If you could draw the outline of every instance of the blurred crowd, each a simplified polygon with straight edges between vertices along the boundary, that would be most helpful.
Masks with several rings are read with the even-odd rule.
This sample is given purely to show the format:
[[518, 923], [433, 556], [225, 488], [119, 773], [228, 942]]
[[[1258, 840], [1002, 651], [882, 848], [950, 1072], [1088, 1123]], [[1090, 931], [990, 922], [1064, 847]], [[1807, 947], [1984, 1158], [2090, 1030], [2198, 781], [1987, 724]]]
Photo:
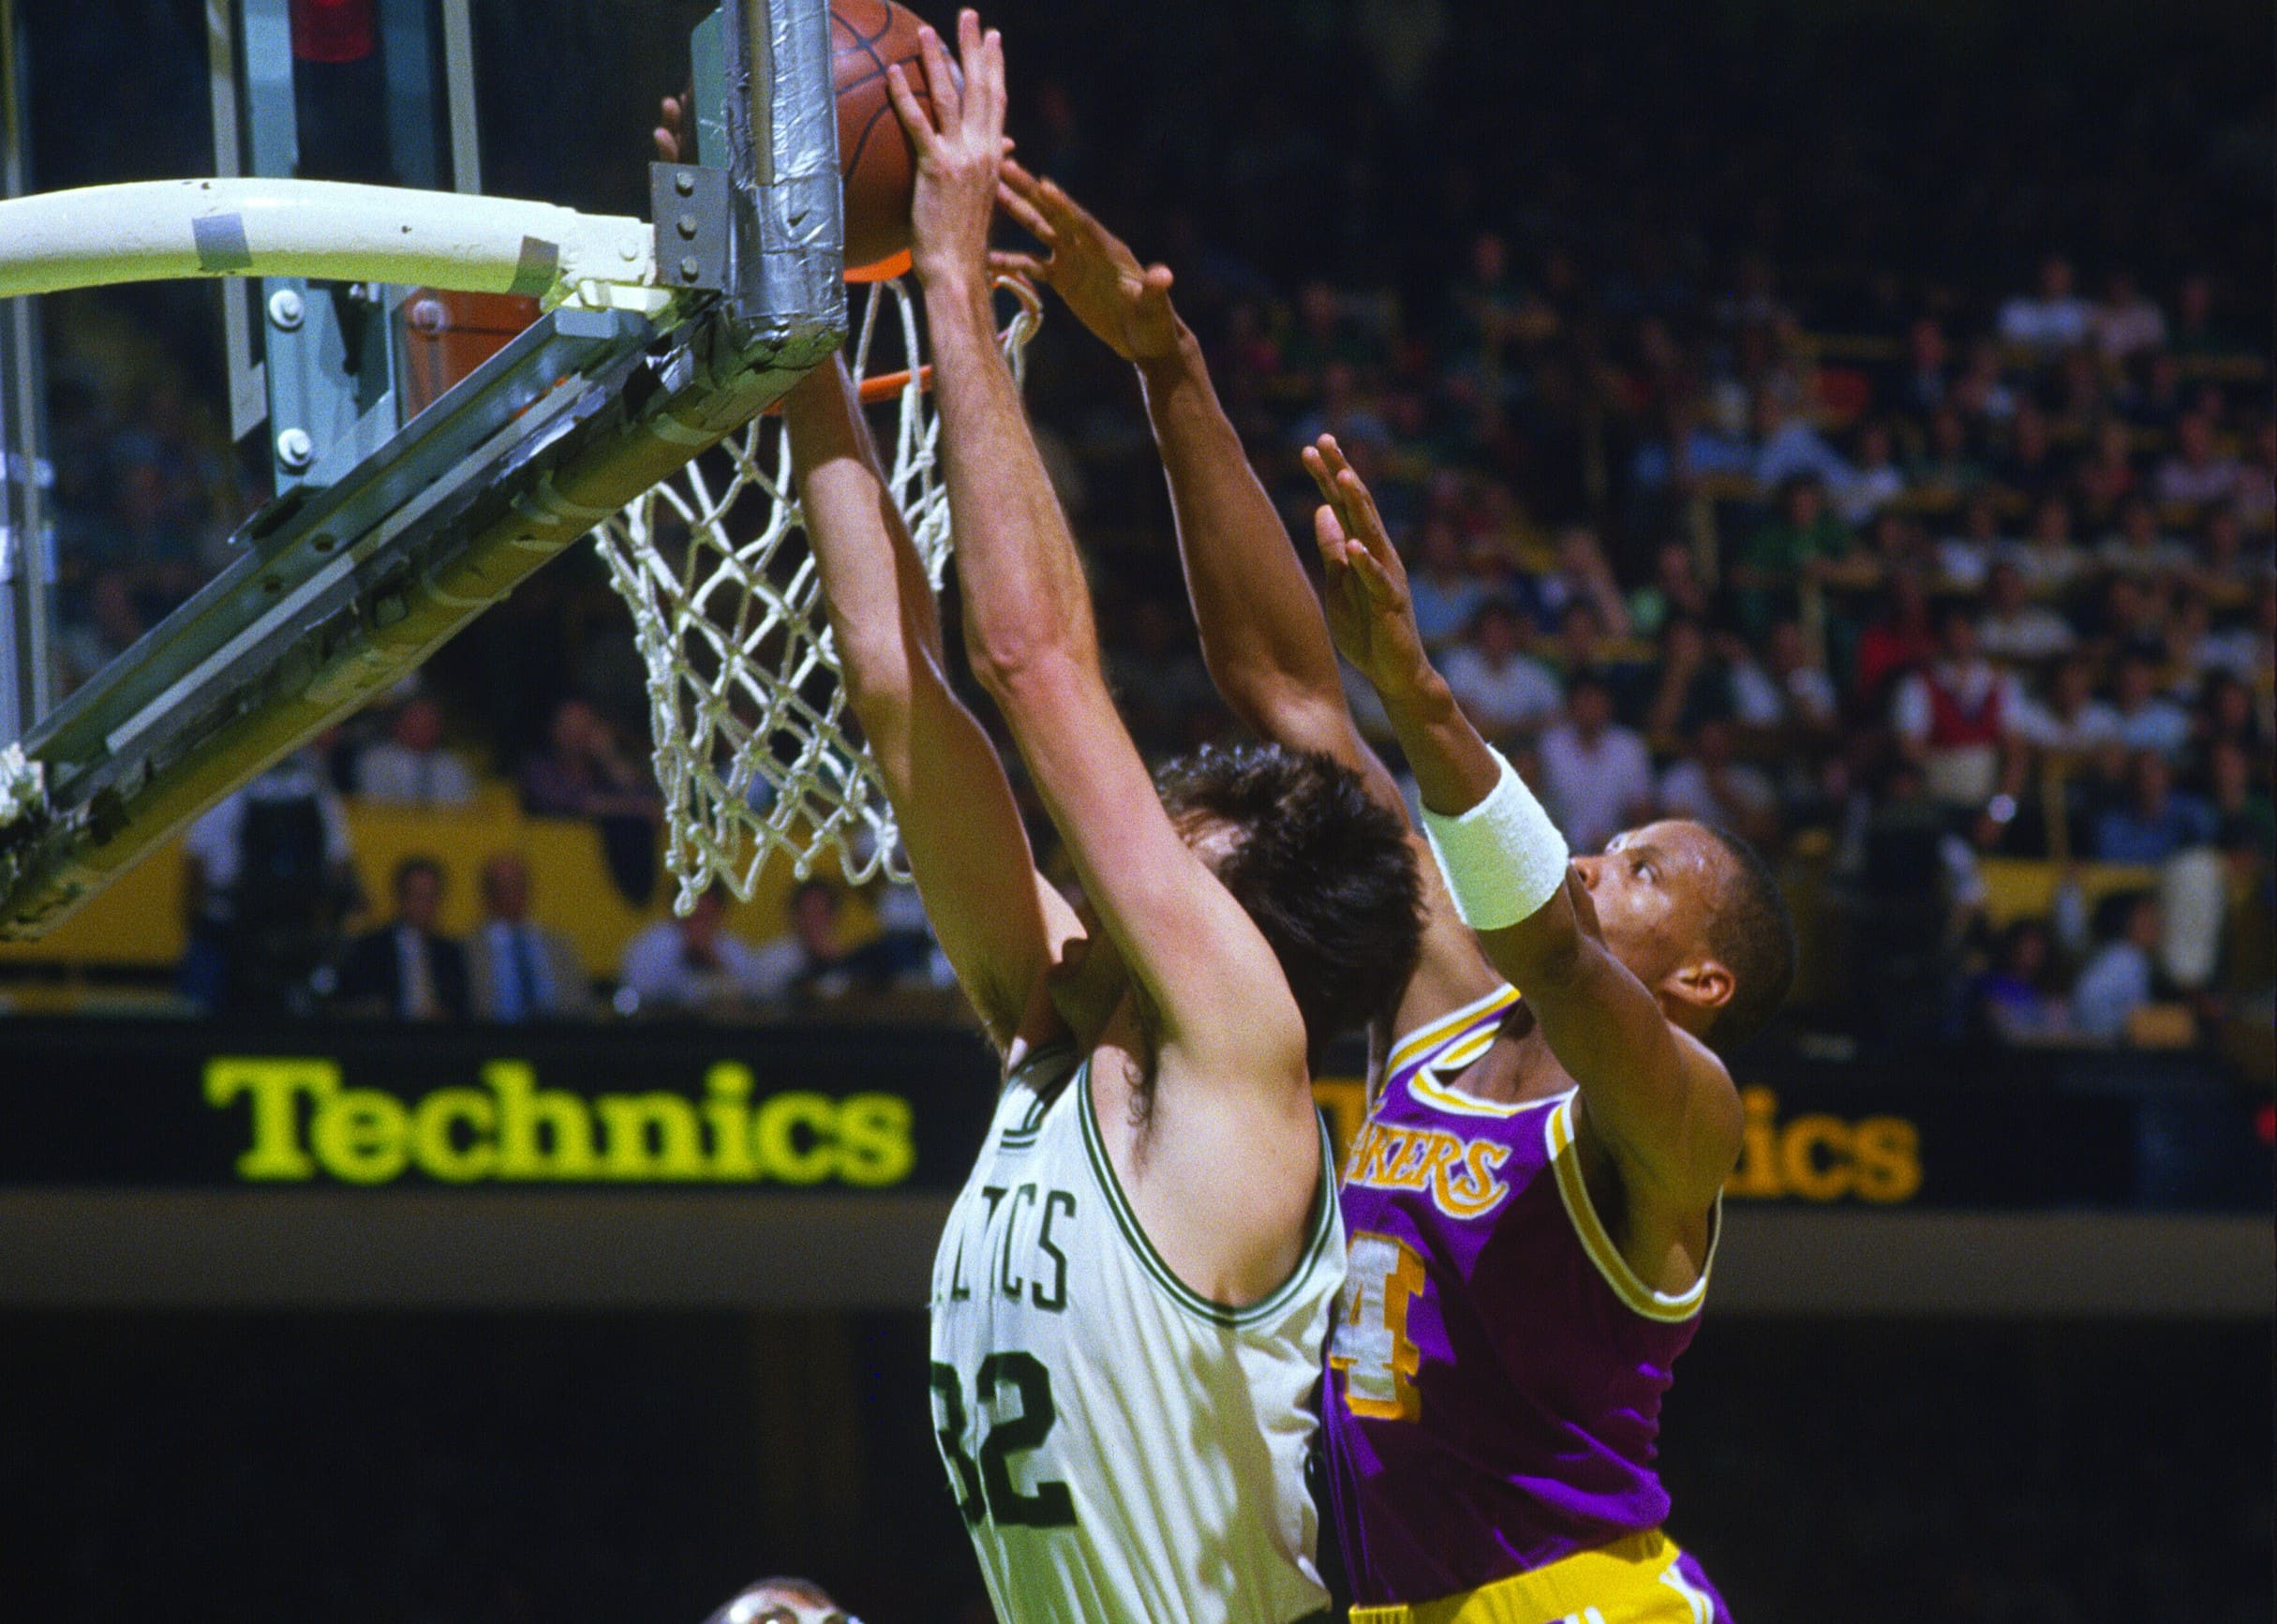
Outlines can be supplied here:
[[[1820, 991], [1863, 1030], [1989, 1034], [2017, 1041], [2174, 1040], [2265, 996], [2270, 970], [2272, 473], [2277, 464], [2265, 358], [2213, 341], [2210, 282], [2191, 275], [2162, 303], [2117, 270], [2088, 298], [2067, 257], [2048, 254], [2029, 285], [1942, 316], [1895, 304], [1885, 331], [1821, 331], [1807, 323], [1768, 261], [1748, 255], [1693, 301], [1613, 324], [1628, 339], [1580, 367], [1571, 350], [1606, 299], [1555, 251], [1526, 274], [1501, 235], [1481, 231], [1449, 275], [1449, 304], [1431, 332], [1368, 291], [1306, 283], [1285, 308], [1237, 301], [1221, 313], [1218, 372], [1296, 527], [1312, 500], [1293, 451], [1321, 429], [1336, 433], [1376, 490], [1409, 563], [1420, 619], [1459, 699], [1527, 770], [1579, 848], [1655, 814], [1695, 817], [1737, 830], [1817, 877], [1818, 920], [1869, 974]], [[1192, 648], [1159, 610], [1126, 616], [1125, 680], [1165, 749], [1214, 728]], [[1580, 375], [1589, 396], [1566, 454], [1600, 485], [1561, 519], [1526, 476], [1539, 438], [1524, 420]], [[2036, 859], [2059, 871], [2045, 915], [1989, 925], [2003, 901], [1987, 876], [2003, 859]], [[2141, 888], [2090, 898], [2081, 881], [2121, 866]]]
[[[471, 1020], [510, 1024], [626, 1017], [753, 1020], [820, 1011], [869, 994], [942, 992], [950, 981], [913, 887], [883, 874], [858, 890], [861, 920], [850, 918], [850, 889], [817, 876], [789, 886], [779, 933], [753, 943], [729, 928], [730, 892], [719, 885], [631, 937], [610, 975], [596, 979], [560, 920], [574, 917], [579, 898], [540, 897], [532, 860], [509, 843], [485, 851], [473, 867], [480, 915], [471, 931], [454, 936], [441, 922], [453, 866], [441, 852], [411, 852], [392, 864], [385, 897], [365, 896], [353, 849], [354, 807], [460, 814], [433, 827], [459, 838], [484, 827], [482, 775], [445, 738], [442, 707], [415, 681], [390, 704], [271, 767], [197, 819], [184, 840], [186, 951], [177, 990], [201, 1009], [234, 1015], [339, 1015], [411, 1021]], [[645, 910], [661, 898], [658, 853], [662, 806], [646, 762], [627, 750], [590, 704], [573, 696], [557, 706], [544, 744], [499, 792], [517, 797], [524, 816], [590, 825], [620, 903]]]
[[[1302, 537], [1313, 499], [1295, 450], [1332, 431], [1373, 486], [1408, 562], [1422, 625], [1469, 712], [1528, 770], [1579, 847], [1663, 812], [1727, 825], [1777, 855], [1806, 916], [1805, 1018], [1848, 1030], [2035, 1042], [2184, 1042], [2270, 1013], [2276, 424], [2270, 413], [2267, 89], [2188, 39], [2077, 38], [2017, 77], [1997, 39], [1941, 40], [1934, 29], [1793, 38], [1722, 13], [1630, 29], [1616, 18], [1470, 16], [1439, 0], [1245, 9], [1177, 3], [1125, 14], [1006, 5], [1024, 71], [1015, 122], [1024, 154], [1177, 273], [1177, 293], [1258, 469]], [[597, 567], [558, 563], [442, 655], [426, 679], [201, 823], [186, 989], [213, 1004], [245, 993], [263, 838], [290, 846], [279, 895], [320, 898], [287, 957], [327, 967], [289, 1001], [416, 1015], [787, 1007], [850, 984], [929, 984], [938, 974], [910, 898], [873, 904], [884, 936], [841, 944], [832, 886], [801, 887], [776, 941], [746, 944], [721, 929], [715, 903], [649, 931], [598, 989], [521, 920], [561, 917], [506, 851], [483, 869], [482, 933], [447, 944], [431, 928], [438, 869], [405, 864], [388, 899], [350, 893], [340, 799], [452, 807], [510, 783], [527, 814], [592, 821], [629, 900], [655, 895], [659, 807], [647, 771], [640, 661]], [[208, 415], [81, 343], [55, 362], [66, 681], [84, 679], [206, 576], [260, 491]], [[1229, 731], [1199, 661], [1142, 410], [1126, 372], [1062, 320], [1035, 346], [1030, 399], [1095, 570], [1109, 666], [1141, 745], [1159, 758]], [[1870, 46], [1886, 70], [1855, 82], [1824, 64]], [[1524, 50], [1469, 49], [1480, 28]]]

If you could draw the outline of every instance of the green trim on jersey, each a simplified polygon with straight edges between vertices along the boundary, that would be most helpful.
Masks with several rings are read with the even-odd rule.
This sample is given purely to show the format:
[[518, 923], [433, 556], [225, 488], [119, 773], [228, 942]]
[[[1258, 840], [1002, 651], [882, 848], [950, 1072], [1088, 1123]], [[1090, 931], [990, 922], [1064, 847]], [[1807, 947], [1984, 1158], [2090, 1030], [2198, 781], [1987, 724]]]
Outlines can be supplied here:
[[1182, 1280], [1157, 1253], [1123, 1190], [1096, 1121], [1091, 1074], [1091, 1058], [1085, 1057], [1069, 1086], [1079, 1091], [1079, 1106], [1084, 1145], [1117, 1226], [1146, 1273], [1183, 1309], [1213, 1324], [1228, 1329], [1249, 1329], [1286, 1308], [1311, 1277], [1331, 1237], [1336, 1210], [1334, 1155], [1325, 1124], [1315, 1113], [1320, 1138], [1321, 1180], [1317, 1197], [1313, 1237], [1287, 1280], [1257, 1304], [1239, 1309], [1207, 1299]]
[[[1064, 1056], [1071, 1070], [1076, 1062], [1076, 1045], [1072, 1036], [1064, 1035], [1030, 1049], [1018, 1065], [1006, 1070], [999, 1088], [999, 1101], [1016, 1086], [1021, 1085], [1040, 1070], [1047, 1060]], [[1043, 1089], [1031, 1089], [1040, 1098], [1046, 1097]]]

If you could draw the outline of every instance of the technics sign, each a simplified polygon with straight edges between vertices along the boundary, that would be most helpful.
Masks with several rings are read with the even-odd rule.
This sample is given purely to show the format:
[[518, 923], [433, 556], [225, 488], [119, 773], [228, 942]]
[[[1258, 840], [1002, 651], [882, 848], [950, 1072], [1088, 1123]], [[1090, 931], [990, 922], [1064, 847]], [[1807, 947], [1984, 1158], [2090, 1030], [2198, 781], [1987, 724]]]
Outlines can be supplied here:
[[[152, 1189], [632, 1189], [780, 1193], [854, 1200], [886, 1192], [946, 1196], [962, 1184], [1000, 1082], [995, 1059], [975, 1035], [956, 1028], [887, 1026], [740, 1029], [648, 1026], [527, 1029], [22, 1021], [0, 1025], [0, 1186]], [[2010, 1057], [1998, 1074], [1941, 1075], [1925, 1065], [1742, 1062], [1745, 1144], [1728, 1195], [1748, 1203], [1864, 1208], [2222, 1207], [2250, 1198], [2224, 1150], [2257, 1163], [2244, 1104], [2210, 1075], [2182, 1067], [2130, 1089], [2075, 1073], [2081, 1062]], [[1322, 1080], [1318, 1093], [1342, 1158], [1363, 1135], [1364, 1094], [1349, 1076]], [[1406, 1165], [1388, 1145], [1367, 1145], [1376, 1174], [1395, 1177]]]

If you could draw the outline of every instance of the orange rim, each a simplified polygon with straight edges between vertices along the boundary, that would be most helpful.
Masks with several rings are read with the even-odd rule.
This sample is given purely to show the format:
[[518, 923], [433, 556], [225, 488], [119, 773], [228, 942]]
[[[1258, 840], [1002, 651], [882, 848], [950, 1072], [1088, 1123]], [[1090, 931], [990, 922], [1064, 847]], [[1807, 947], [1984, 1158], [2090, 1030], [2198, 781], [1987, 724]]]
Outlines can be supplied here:
[[[864, 406], [874, 405], [900, 395], [907, 386], [911, 375], [905, 370], [866, 378], [859, 387], [859, 396]], [[917, 373], [917, 387], [921, 393], [930, 391], [932, 370], [930, 364], [919, 366]]]
[[[898, 397], [907, 386], [910, 375], [906, 369], [865, 378], [859, 388], [859, 401], [865, 407], [876, 405]], [[918, 387], [921, 392], [930, 392], [931, 366], [927, 365], [918, 368]], [[776, 400], [763, 409], [762, 416], [780, 417], [781, 403]]]
[[[871, 406], [895, 398], [908, 387], [911, 373], [906, 369], [864, 378], [858, 391], [861, 405]], [[851, 284], [863, 285], [890, 280], [908, 273], [911, 258], [906, 251], [893, 258], [846, 272], [845, 280]], [[1024, 276], [1006, 275], [998, 276], [995, 286], [1012, 293], [1031, 317], [1040, 314], [1041, 301], [1033, 285]], [[929, 363], [916, 369], [917, 388], [922, 393], [930, 393], [932, 370]], [[763, 415], [780, 415], [780, 401], [765, 407]], [[999, 338], [1009, 335], [1009, 327]]]
[[895, 278], [907, 274], [912, 266], [911, 253], [906, 249], [893, 256], [868, 265], [849, 268], [844, 275], [844, 280], [850, 284], [864, 285]]

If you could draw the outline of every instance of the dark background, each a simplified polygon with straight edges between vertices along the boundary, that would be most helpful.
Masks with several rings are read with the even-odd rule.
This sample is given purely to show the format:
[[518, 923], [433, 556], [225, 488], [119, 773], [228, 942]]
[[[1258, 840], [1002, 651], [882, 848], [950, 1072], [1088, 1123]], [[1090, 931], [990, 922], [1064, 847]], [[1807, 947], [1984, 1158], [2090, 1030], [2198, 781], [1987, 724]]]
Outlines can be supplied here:
[[[165, 1617], [384, 1624], [445, 1619], [691, 1624], [760, 1572], [810, 1572], [873, 1622], [946, 1624], [988, 1617], [929, 1432], [921, 1314], [845, 1318], [725, 1315], [0, 1315], [0, 1498], [9, 1615], [65, 1623]], [[1710, 1314], [1667, 1408], [1664, 1452], [1676, 1538], [1703, 1557], [1743, 1624], [1917, 1624], [1929, 1619], [2072, 1624], [2166, 1619], [2257, 1624], [2269, 1617], [2270, 1346], [2267, 1326], [2210, 1323], [1796, 1322]]]

